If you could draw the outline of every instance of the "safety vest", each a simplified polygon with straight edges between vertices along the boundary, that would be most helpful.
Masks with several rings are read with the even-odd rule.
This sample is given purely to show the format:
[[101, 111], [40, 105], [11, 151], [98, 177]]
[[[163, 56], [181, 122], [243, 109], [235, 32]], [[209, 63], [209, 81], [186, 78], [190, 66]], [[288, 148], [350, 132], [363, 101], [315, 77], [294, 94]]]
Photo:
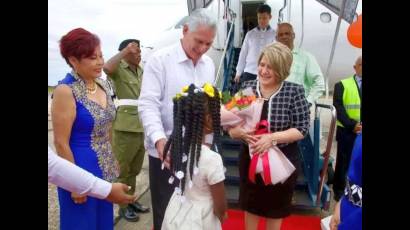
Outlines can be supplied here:
[[[361, 101], [359, 94], [359, 90], [356, 83], [354, 76], [341, 80], [341, 82], [344, 88], [343, 97], [343, 104], [347, 114], [349, 118], [350, 118], [358, 122], [360, 121], [360, 117]], [[338, 120], [337, 121], [337, 125], [343, 127], [342, 123]]]

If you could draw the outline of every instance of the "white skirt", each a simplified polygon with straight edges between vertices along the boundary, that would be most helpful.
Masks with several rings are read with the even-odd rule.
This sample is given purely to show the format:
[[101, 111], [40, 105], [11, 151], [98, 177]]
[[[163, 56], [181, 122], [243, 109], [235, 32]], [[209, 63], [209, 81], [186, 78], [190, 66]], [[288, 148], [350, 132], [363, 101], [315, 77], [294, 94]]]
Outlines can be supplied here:
[[222, 229], [221, 224], [218, 218], [214, 215], [213, 210], [213, 202], [208, 201], [204, 202], [193, 201], [188, 198], [182, 198], [175, 190], [168, 204], [163, 221], [161, 230], [201, 230], [205, 229], [214, 230], [218, 230]]

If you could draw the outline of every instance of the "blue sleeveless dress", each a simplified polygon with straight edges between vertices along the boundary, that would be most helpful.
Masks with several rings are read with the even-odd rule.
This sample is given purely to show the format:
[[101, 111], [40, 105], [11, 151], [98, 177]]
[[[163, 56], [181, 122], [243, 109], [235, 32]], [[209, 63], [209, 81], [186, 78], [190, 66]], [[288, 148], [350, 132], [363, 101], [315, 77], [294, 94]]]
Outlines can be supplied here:
[[[65, 78], [58, 83], [65, 84], [71, 87], [76, 103], [76, 117], [73, 124], [70, 139], [70, 147], [73, 153], [75, 164], [98, 177], [106, 180], [112, 183], [118, 176], [119, 168], [111, 149], [111, 145], [109, 141], [109, 130], [115, 115], [115, 107], [109, 95], [107, 84], [98, 78], [96, 81], [105, 91], [107, 95], [107, 106], [104, 108], [95, 102], [87, 98], [85, 82], [75, 74], [67, 74]], [[58, 192], [60, 208], [60, 230], [111, 230], [114, 228], [113, 223], [113, 205], [109, 202], [87, 196], [87, 201], [82, 204], [75, 204], [71, 197], [71, 192], [58, 187]]]
[[[340, 218], [341, 222], [338, 227], [338, 230], [362, 230], [362, 207], [356, 206], [350, 201], [346, 195], [344, 195], [341, 200], [340, 213]], [[362, 187], [362, 134], [360, 133], [356, 138], [354, 146], [352, 153], [351, 160], [347, 176], [348, 176], [348, 179], [351, 183]]]

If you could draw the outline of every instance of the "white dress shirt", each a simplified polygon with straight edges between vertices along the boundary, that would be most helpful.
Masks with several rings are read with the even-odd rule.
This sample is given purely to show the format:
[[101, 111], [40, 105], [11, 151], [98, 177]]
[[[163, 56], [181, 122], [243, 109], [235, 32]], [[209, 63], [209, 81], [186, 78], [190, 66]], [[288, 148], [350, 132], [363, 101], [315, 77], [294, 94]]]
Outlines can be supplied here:
[[97, 177], [83, 169], [68, 161], [60, 157], [48, 146], [48, 181], [68, 191], [75, 192], [82, 195], [87, 195], [101, 199], [105, 199], [109, 194], [112, 188], [112, 184], [108, 182]]
[[200, 58], [195, 66], [190, 58], [188, 58], [182, 47], [181, 41], [179, 43], [163, 49], [153, 54], [144, 67], [144, 70], [141, 91], [138, 104], [138, 112], [144, 128], [145, 138], [145, 146], [150, 156], [158, 158], [158, 154], [155, 148], [155, 143], [160, 139], [169, 137], [173, 128], [173, 98], [177, 93], [181, 92], [183, 87], [193, 83], [198, 86], [201, 86], [207, 82], [212, 84], [215, 78], [215, 67], [212, 59], [205, 55]]
[[362, 77], [355, 74], [354, 77], [355, 75], [355, 79], [358, 85], [359, 89], [361, 88], [362, 82]]
[[267, 30], [263, 31], [256, 27], [255, 28], [247, 32], [240, 53], [236, 69], [236, 73], [239, 74], [246, 72], [257, 75], [257, 62], [260, 54], [262, 50], [266, 45], [270, 44], [275, 41], [276, 32], [270, 26]]

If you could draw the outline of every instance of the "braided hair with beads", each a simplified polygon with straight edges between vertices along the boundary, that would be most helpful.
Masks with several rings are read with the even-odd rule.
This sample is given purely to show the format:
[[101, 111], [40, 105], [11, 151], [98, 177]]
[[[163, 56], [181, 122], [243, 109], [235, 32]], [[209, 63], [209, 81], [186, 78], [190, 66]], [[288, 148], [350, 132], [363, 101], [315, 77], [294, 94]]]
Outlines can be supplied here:
[[[181, 194], [184, 194], [187, 181], [192, 180], [192, 175], [194, 175], [199, 161], [204, 134], [204, 130], [206, 115], [210, 115], [212, 119], [213, 140], [210, 148], [221, 155], [221, 146], [220, 139], [222, 129], [220, 125], [220, 95], [218, 89], [208, 84], [206, 89], [196, 87], [193, 83], [187, 87], [184, 93], [177, 95], [173, 100], [174, 104], [173, 111], [173, 118], [174, 124], [172, 133], [165, 146], [164, 153], [170, 154], [170, 170], [180, 181]], [[182, 178], [178, 178], [178, 174], [183, 175]], [[208, 93], [209, 89], [214, 93]]]

